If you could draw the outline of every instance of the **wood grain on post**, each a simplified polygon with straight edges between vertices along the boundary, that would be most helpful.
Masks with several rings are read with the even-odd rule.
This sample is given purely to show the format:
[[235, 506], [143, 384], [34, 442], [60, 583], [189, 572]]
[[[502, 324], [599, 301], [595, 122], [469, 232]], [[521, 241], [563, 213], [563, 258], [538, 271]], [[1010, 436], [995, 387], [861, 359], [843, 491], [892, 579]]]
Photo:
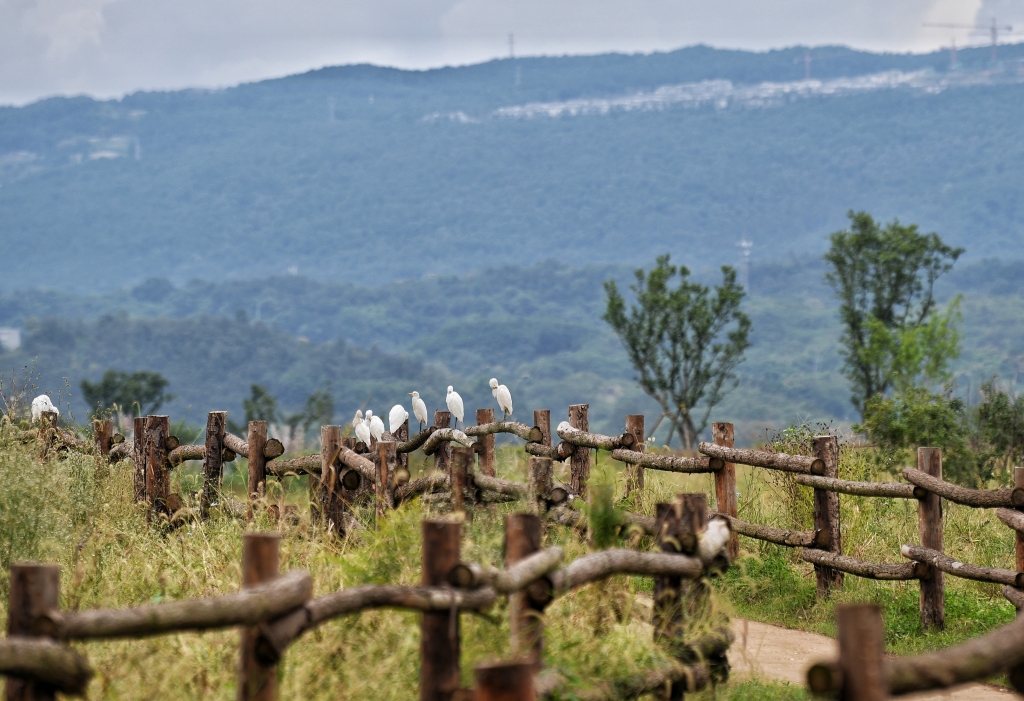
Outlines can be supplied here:
[[550, 410], [534, 410], [534, 425], [540, 428], [543, 436], [542, 445], [548, 446], [552, 446], [552, 437], [550, 415]]
[[[409, 419], [407, 418], [399, 429], [394, 435], [397, 450], [397, 443], [403, 443], [409, 440]], [[409, 457], [407, 453], [397, 453], [396, 470], [400, 468], [408, 472]]]
[[[920, 580], [920, 617], [922, 629], [944, 630], [945, 618], [944, 576], [941, 570], [928, 564], [928, 576]], [[939, 552], [943, 552], [943, 507], [941, 497], [932, 493], [928, 493], [918, 501], [918, 515], [920, 542], [922, 547], [931, 549]], [[932, 447], [919, 447], [918, 452], [918, 470], [938, 479], [942, 479], [942, 466], [941, 449]]]
[[97, 452], [100, 457], [105, 459], [109, 456], [112, 445], [113, 429], [113, 421], [110, 419], [97, 419], [93, 421], [94, 431], [94, 444]]
[[[495, 452], [496, 436], [492, 434], [477, 437], [480, 453], [480, 471], [487, 476], [495, 476]], [[477, 425], [481, 425], [494, 422], [494, 410], [490, 408], [486, 409], [477, 409], [476, 416]]]
[[[277, 697], [277, 673], [276, 664], [263, 665], [256, 656], [256, 646], [259, 635], [259, 627], [249, 627], [242, 629], [237, 701], [274, 701]], [[276, 534], [248, 533], [243, 535], [242, 588], [252, 587], [275, 579], [279, 572], [279, 552], [280, 536]]]
[[[36, 618], [45, 613], [59, 608], [60, 580], [60, 567], [55, 565], [31, 564], [12, 564], [10, 572], [10, 588], [7, 614], [8, 618], [7, 636], [40, 637], [31, 630]], [[9, 677], [6, 683], [6, 701], [36, 701], [51, 700], [55, 698], [54, 688], [39, 682]]]
[[133, 421], [133, 481], [134, 495], [136, 503], [146, 501], [146, 464], [145, 449], [146, 421], [145, 417], [135, 417]]
[[838, 627], [839, 665], [842, 671], [843, 685], [841, 696], [845, 701], [883, 701], [889, 698], [889, 686], [884, 664], [884, 631], [880, 607], [873, 605], [842, 605], [835, 608]]
[[465, 505], [467, 498], [467, 492], [471, 486], [470, 478], [472, 474], [471, 469], [474, 453], [472, 448], [457, 447], [452, 449], [451, 468], [451, 476], [450, 481], [452, 493], [452, 511], [457, 512], [465, 512]]
[[[590, 472], [590, 448], [578, 446], [572, 451], [570, 458], [571, 488], [581, 497], [585, 496], [587, 483]], [[572, 427], [582, 431], [589, 432], [589, 419], [588, 415], [589, 405], [585, 404], [578, 404], [569, 406], [569, 422]]]
[[208, 518], [211, 505], [216, 501], [221, 487], [223, 468], [224, 438], [225, 437], [227, 412], [209, 412], [206, 430], [203, 469], [203, 478], [200, 508], [200, 517], [204, 520]]
[[[1024, 571], [1024, 533], [1018, 530], [1015, 533], [1015, 566], [1017, 571]], [[1014, 489], [1024, 488], [1024, 467], [1014, 467]]]
[[[441, 444], [434, 454], [434, 469], [442, 471], [445, 474], [450, 476], [451, 454], [451, 447], [450, 443], [446, 441]], [[436, 410], [434, 416], [434, 427], [438, 429], [451, 428], [451, 412]]]
[[531, 506], [542, 512], [547, 510], [547, 497], [553, 485], [553, 461], [549, 458], [531, 456], [529, 460], [529, 495]]
[[396, 441], [382, 441], [377, 443], [376, 468], [374, 486], [374, 492], [376, 508], [376, 519], [383, 518], [386, 510], [395, 508], [390, 486], [393, 475], [398, 466], [398, 455], [396, 451]]
[[[543, 605], [537, 605], [544, 600], [540, 597], [530, 597], [527, 591], [519, 591], [509, 595], [509, 606], [511, 645], [512, 655], [525, 659], [535, 672], [541, 669], [543, 658]], [[541, 550], [543, 529], [540, 518], [534, 514], [519, 513], [506, 516], [505, 523], [505, 563], [506, 569], [529, 556]]]
[[[460, 687], [460, 638], [458, 608], [448, 611], [423, 613], [421, 624], [421, 664], [420, 701], [447, 701]], [[461, 524], [455, 521], [437, 520], [424, 520], [422, 527], [423, 540], [422, 561], [422, 585], [430, 587], [447, 585], [448, 575], [460, 561]]]
[[151, 415], [146, 417], [145, 422], [146, 499], [150, 506], [151, 513], [156, 512], [167, 513], [167, 502], [169, 495], [169, 463], [168, 459], [169, 417], [165, 415]]
[[[839, 497], [835, 492], [814, 488], [813, 494], [814, 531], [828, 531], [830, 535], [828, 551], [837, 554], [842, 554], [840, 526]], [[824, 461], [824, 477], [838, 478], [838, 459], [839, 455], [838, 440], [835, 436], [815, 436], [813, 443], [815, 458]], [[817, 595], [819, 599], [827, 598], [833, 588], [842, 588], [844, 575], [841, 571], [824, 565], [815, 565], [817, 588]]]
[[474, 701], [535, 701], [536, 697], [533, 678], [533, 669], [528, 662], [511, 662], [479, 665], [475, 668], [475, 688], [473, 697]]
[[247, 480], [247, 489], [249, 505], [249, 515], [251, 519], [255, 500], [266, 496], [266, 472], [267, 458], [265, 453], [268, 441], [268, 422], [261, 420], [249, 421], [247, 437], [248, 455]]
[[[342, 498], [341, 471], [337, 461], [337, 457], [342, 447], [341, 434], [341, 426], [321, 426], [321, 476], [316, 488], [319, 501], [321, 523], [325, 529], [340, 536], [344, 534], [345, 523], [344, 519], [346, 508], [345, 502]], [[316, 482], [315, 477], [311, 477], [311, 481]]]
[[[633, 451], [643, 453], [645, 449], [645, 418], [643, 414], [626, 416], [625, 431], [634, 437]], [[644, 490], [644, 468], [640, 465], [628, 464], [626, 470], [626, 492], [627, 496], [634, 490]]]
[[[735, 463], [725, 462], [723, 468], [714, 473], [717, 512], [736, 518], [738, 514]], [[734, 448], [734, 424], [727, 422], [712, 422], [713, 442], [717, 445], [729, 448]], [[737, 558], [739, 554], [739, 545], [738, 534], [734, 532], [729, 537], [728, 554], [731, 559]]]

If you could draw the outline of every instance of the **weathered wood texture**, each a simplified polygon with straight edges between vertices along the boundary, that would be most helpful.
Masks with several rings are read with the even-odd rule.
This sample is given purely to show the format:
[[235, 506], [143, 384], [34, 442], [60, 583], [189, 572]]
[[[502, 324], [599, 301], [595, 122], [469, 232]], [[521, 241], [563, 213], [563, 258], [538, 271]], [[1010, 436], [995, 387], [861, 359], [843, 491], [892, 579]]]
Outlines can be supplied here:
[[[922, 628], [928, 629], [943, 630], [945, 623], [945, 604], [943, 571], [934, 563], [928, 563], [927, 576], [920, 581], [920, 617]], [[927, 493], [920, 498], [918, 504], [918, 516], [919, 532], [922, 546], [941, 553], [943, 549], [943, 507], [940, 495], [933, 493]], [[918, 451], [918, 470], [933, 480], [942, 481], [941, 451], [937, 448], [920, 447]]]
[[[714, 473], [716, 504], [717, 511], [732, 517], [736, 517], [738, 513], [738, 504], [735, 467], [734, 463], [725, 462], [721, 470]], [[713, 442], [717, 445], [732, 449], [734, 445], [734, 427], [732, 423], [724, 422], [712, 422], [712, 429]], [[739, 543], [738, 536], [734, 531], [729, 540], [728, 553], [731, 560], [739, 556]]]
[[550, 410], [534, 410], [534, 423], [541, 431], [541, 440], [538, 442], [545, 446], [552, 446], [552, 438], [550, 416]]
[[[516, 592], [509, 595], [509, 615], [511, 642], [511, 655], [525, 659], [534, 671], [541, 670], [543, 659], [543, 606], [536, 603], [524, 592]], [[543, 530], [540, 518], [534, 514], [519, 513], [506, 516], [505, 523], [505, 564], [507, 569], [541, 550]]]
[[426, 475], [411, 481], [395, 489], [394, 498], [397, 505], [409, 500], [416, 496], [450, 489], [450, 479], [448, 475], [438, 471], [432, 471]]
[[[512, 434], [528, 442], [540, 442], [544, 436], [538, 426], [528, 426], [520, 422], [510, 421], [494, 422], [493, 417], [493, 409], [482, 409], [477, 411], [478, 419], [478, 425], [465, 427], [464, 434], [471, 437], [479, 437], [492, 436], [498, 433], [505, 433]], [[482, 420], [485, 416], [483, 412], [488, 412], [491, 420], [486, 422]]]
[[[435, 455], [445, 451], [447, 455], [448, 464], [450, 464], [450, 456], [452, 448], [452, 443], [456, 443], [464, 447], [470, 447], [474, 444], [465, 433], [458, 429], [446, 428], [437, 428], [429, 437], [422, 446], [423, 453], [428, 456]], [[437, 464], [436, 457], [435, 458], [435, 464]]]
[[823, 461], [816, 457], [790, 455], [786, 454], [744, 449], [728, 448], [705, 442], [701, 442], [698, 447], [699, 452], [710, 457], [722, 459], [729, 462], [789, 472], [821, 475], [825, 474], [825, 466]]
[[[249, 442], [231, 433], [225, 433], [224, 444], [238, 455], [249, 458]], [[266, 460], [272, 460], [284, 454], [284, 447], [282, 442], [274, 438], [267, 438], [264, 443], [262, 454]]]
[[454, 512], [465, 512], [467, 502], [471, 502], [475, 486], [472, 482], [473, 473], [471, 469], [474, 453], [471, 448], [453, 447], [452, 453], [451, 472], [452, 507]]
[[[1015, 535], [1015, 566], [1018, 571], [1024, 571], [1024, 513], [1016, 512], [1021, 517], [1020, 522], [1023, 526], [1019, 528], [1012, 526], [1016, 532]], [[1024, 490], [1024, 467], [1014, 467], [1014, 489]], [[1010, 524], [1004, 520], [1004, 523]]]
[[1001, 590], [1004, 597], [1020, 611], [1024, 606], [1024, 591], [1007, 585], [1002, 585]]
[[[460, 676], [460, 639], [458, 608], [447, 612], [424, 612], [421, 623], [421, 662], [420, 701], [449, 701], [450, 696], [459, 688]], [[460, 561], [461, 526], [457, 521], [425, 520], [422, 525], [423, 537], [422, 564], [422, 584], [426, 587], [446, 585], [448, 574]]]
[[777, 528], [749, 522], [719, 513], [715, 513], [715, 515], [726, 519], [734, 533], [761, 540], [791, 547], [797, 547], [814, 548], [827, 550], [831, 537], [831, 533], [827, 531], [799, 531]]
[[[633, 436], [633, 452], [643, 454], [645, 450], [645, 418], [643, 414], [626, 415], [625, 431]], [[625, 479], [625, 487], [627, 496], [633, 491], [644, 489], [644, 467], [640, 464], [627, 464]]]
[[[449, 441], [435, 442], [437, 449], [431, 452], [434, 456], [434, 469], [442, 472], [450, 477], [451, 446]], [[449, 429], [451, 425], [451, 412], [436, 410], [434, 416], [434, 427], [439, 430]]]
[[169, 464], [168, 459], [169, 417], [164, 415], [154, 416], [146, 416], [145, 441], [146, 499], [150, 508], [150, 514], [159, 513], [167, 514], [167, 502], [169, 495]]
[[528, 495], [531, 503], [531, 507], [540, 512], [547, 511], [547, 499], [553, 485], [553, 461], [549, 458], [530, 456], [529, 463], [530, 480], [528, 490]]
[[112, 447], [113, 423], [112, 419], [97, 419], [93, 421], [94, 433], [94, 446], [98, 455], [105, 458], [109, 456]]
[[475, 667], [475, 678], [474, 701], [535, 701], [536, 697], [533, 680], [534, 668], [530, 662], [503, 662], [505, 663], [482, 664]]
[[[496, 439], [494, 434], [486, 434], [482, 435], [469, 433], [469, 428], [467, 428], [467, 435], [477, 435], [478, 444], [480, 452], [480, 472], [485, 475], [490, 476], [495, 476], [495, 447]], [[494, 411], [491, 407], [486, 409], [478, 409], [476, 413], [476, 418], [478, 426], [494, 423]]]
[[208, 519], [211, 505], [218, 500], [222, 479], [223, 457], [227, 412], [208, 412], [208, 418], [205, 437], [203, 473], [203, 478], [200, 505], [200, 516], [202, 520]]
[[940, 574], [947, 573], [960, 578], [1007, 585], [1020, 588], [1024, 586], [1024, 572], [981, 566], [960, 562], [950, 557], [937, 550], [909, 544], [904, 544], [901, 548], [901, 554], [905, 557], [939, 570]]
[[377, 442], [376, 468], [374, 483], [374, 487], [376, 510], [376, 518], [380, 519], [384, 517], [386, 511], [394, 508], [394, 501], [391, 486], [393, 475], [399, 464], [395, 441], [382, 441]]
[[435, 426], [429, 426], [412, 437], [407, 439], [403, 442], [398, 443], [396, 447], [397, 452], [401, 454], [411, 453], [420, 448], [437, 429]]
[[[830, 533], [828, 551], [838, 555], [842, 553], [840, 522], [840, 509], [838, 493], [821, 489], [813, 489], [813, 509], [814, 527], [816, 531], [826, 532]], [[839, 453], [838, 440], [835, 436], [824, 435], [813, 438], [814, 460], [820, 460], [824, 465], [823, 477], [837, 478]], [[833, 589], [841, 588], [843, 584], [843, 571], [819, 564], [815, 568], [818, 599], [827, 598]]]
[[311, 485], [315, 486], [320, 516], [319, 521], [328, 532], [333, 532], [340, 536], [344, 534], [346, 505], [345, 501], [342, 497], [341, 472], [337, 463], [337, 457], [344, 448], [341, 444], [341, 426], [321, 426], [321, 474], [319, 482], [311, 479]]
[[996, 512], [997, 518], [1010, 528], [1014, 530], [1019, 534], [1024, 532], [1024, 513], [1013, 509], [1003, 508], [999, 508]]
[[563, 441], [556, 446], [551, 446], [540, 443], [527, 443], [524, 447], [525, 452], [531, 455], [539, 457], [544, 457], [558, 461], [563, 462], [571, 457], [576, 447], [567, 442]]
[[146, 435], [146, 417], [135, 417], [133, 421], [133, 485], [135, 501], [138, 503], [146, 501], [146, 457], [145, 453]]
[[251, 519], [253, 505], [256, 499], [266, 497], [266, 474], [268, 439], [268, 425], [266, 421], [260, 420], [249, 421], [246, 444], [249, 450], [247, 473], [247, 491], [250, 503], [249, 515]]
[[397, 451], [397, 445], [403, 443], [409, 440], [409, 419], [407, 418], [397, 432], [393, 436], [396, 447], [397, 458], [396, 465], [396, 469], [404, 470], [407, 474], [409, 459], [408, 454]]
[[819, 476], [806, 474], [797, 474], [792, 478], [796, 483], [816, 489], [859, 496], [910, 499], [917, 498], [915, 485], [892, 482], [864, 482], [843, 480], [832, 477]]
[[473, 474], [468, 482], [473, 485], [478, 489], [485, 491], [493, 492], [515, 498], [522, 498], [527, 497], [530, 493], [530, 485], [526, 483], [522, 483], [484, 475], [480, 474]]
[[556, 429], [557, 435], [567, 442], [577, 446], [581, 446], [610, 451], [620, 448], [633, 448], [635, 444], [635, 439], [632, 433], [626, 433], [616, 436], [597, 434], [575, 428], [567, 422], [561, 422]]
[[872, 563], [818, 549], [803, 549], [800, 554], [800, 559], [814, 564], [828, 567], [865, 578], [884, 580], [904, 580], [919, 579], [926, 574], [925, 568], [918, 563]]
[[652, 454], [648, 454], [626, 449], [617, 449], [611, 452], [612, 458], [625, 463], [662, 471], [682, 473], [712, 473], [721, 469], [725, 462], [719, 458], [695, 457], [697, 458]]
[[[10, 571], [10, 586], [7, 612], [8, 620], [7, 633], [9, 637], [39, 637], [33, 630], [33, 624], [36, 618], [45, 612], [59, 608], [60, 585], [60, 568], [55, 565], [29, 564], [12, 564]], [[54, 699], [54, 685], [29, 679], [9, 677], [6, 683], [6, 701], [48, 701]]]
[[[255, 627], [246, 627], [241, 630], [240, 661], [238, 671], [237, 701], [274, 701], [277, 697], [277, 674], [276, 665], [268, 665], [261, 662], [256, 655], [256, 644], [259, 637], [259, 629]], [[254, 587], [272, 580], [278, 576], [279, 568], [279, 552], [280, 536], [276, 534], [248, 533], [243, 535], [242, 582], [243, 588]]]
[[839, 650], [839, 664], [843, 674], [842, 698], [846, 701], [883, 701], [889, 697], [889, 686], [885, 677], [884, 648], [884, 631], [880, 607], [873, 605], [843, 605], [836, 608]]
[[551, 575], [553, 587], [556, 593], [563, 593], [589, 583], [599, 581], [615, 574], [626, 574], [694, 578], [701, 576], [704, 567], [698, 558], [668, 553], [641, 552], [627, 549], [610, 549], [582, 556]]
[[22, 694], [15, 697], [19, 699], [52, 698], [44, 689], [50, 688], [68, 695], [83, 696], [93, 672], [84, 657], [72, 649], [49, 640], [41, 638], [18, 637], [0, 639], [0, 674], [9, 677], [8, 684], [14, 683], [27, 684], [39, 689], [43, 693]]
[[[590, 472], [590, 448], [582, 446], [576, 446], [571, 455], [570, 462], [571, 486], [574, 492], [583, 497], [585, 494]], [[583, 432], [589, 432], [589, 407], [586, 403], [569, 406], [569, 423], [571, 427]]]
[[1007, 488], [988, 490], [969, 489], [952, 484], [918, 469], [910, 468], [904, 468], [901, 475], [909, 482], [922, 488], [927, 491], [953, 502], [977, 508], [1024, 507], [1024, 488], [1019, 490]]

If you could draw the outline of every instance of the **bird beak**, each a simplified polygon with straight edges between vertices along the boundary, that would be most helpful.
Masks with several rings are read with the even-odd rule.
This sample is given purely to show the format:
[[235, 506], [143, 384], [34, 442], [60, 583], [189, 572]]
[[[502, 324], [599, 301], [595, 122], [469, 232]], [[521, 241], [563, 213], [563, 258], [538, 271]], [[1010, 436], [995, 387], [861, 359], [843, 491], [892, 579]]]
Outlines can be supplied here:
[[411, 392], [407, 394], [409, 395], [407, 396], [412, 396], [413, 393]]

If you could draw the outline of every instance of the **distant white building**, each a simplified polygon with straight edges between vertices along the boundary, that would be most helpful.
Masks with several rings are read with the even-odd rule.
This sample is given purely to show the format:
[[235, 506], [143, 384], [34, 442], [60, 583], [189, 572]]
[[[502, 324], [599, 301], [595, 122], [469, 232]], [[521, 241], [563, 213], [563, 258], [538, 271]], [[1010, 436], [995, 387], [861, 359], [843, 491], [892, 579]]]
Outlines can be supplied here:
[[21, 343], [21, 330], [9, 327], [0, 327], [0, 350], [14, 350], [20, 347]]

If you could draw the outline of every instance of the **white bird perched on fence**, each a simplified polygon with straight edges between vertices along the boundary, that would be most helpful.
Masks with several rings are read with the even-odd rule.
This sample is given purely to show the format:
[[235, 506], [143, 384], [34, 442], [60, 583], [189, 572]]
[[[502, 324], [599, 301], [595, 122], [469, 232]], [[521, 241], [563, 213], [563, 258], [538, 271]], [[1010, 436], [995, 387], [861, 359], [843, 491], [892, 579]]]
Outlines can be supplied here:
[[354, 417], [352, 421], [352, 426], [355, 430], [359, 425], [363, 423], [363, 413], [361, 409], [356, 412]]
[[50, 412], [59, 414], [59, 410], [53, 404], [48, 395], [43, 394], [38, 396], [32, 401], [31, 408], [32, 422], [38, 422], [43, 413]]
[[709, 520], [707, 528], [699, 537], [698, 554], [705, 566], [709, 564], [727, 547], [731, 533], [728, 522], [723, 519], [716, 518]]
[[[356, 423], [354, 420], [354, 430], [357, 440], [363, 443], [368, 449], [371, 441], [371, 435], [369, 421], [365, 419]], [[367, 417], [373, 412], [367, 411]]]
[[418, 391], [413, 391], [408, 394], [412, 397], [411, 401], [414, 415], [420, 424], [420, 430], [422, 431], [424, 426], [428, 420], [427, 410], [425, 402], [420, 397]]
[[446, 403], [450, 412], [456, 419], [456, 424], [456, 429], [459, 421], [463, 421], [464, 417], [464, 404], [460, 395], [454, 391], [453, 386], [448, 386], [446, 398]]
[[375, 415], [369, 410], [366, 411], [366, 419], [370, 432], [374, 439], [380, 441], [385, 429], [384, 423], [381, 418]]
[[408, 418], [408, 413], [401, 404], [396, 404], [391, 408], [389, 415], [389, 431], [396, 436], [398, 431]]
[[503, 420], [507, 420], [507, 417], [513, 413], [513, 406], [510, 392], [506, 385], [499, 385], [497, 378], [491, 378], [488, 385], [492, 388], [492, 393], [504, 415]]

